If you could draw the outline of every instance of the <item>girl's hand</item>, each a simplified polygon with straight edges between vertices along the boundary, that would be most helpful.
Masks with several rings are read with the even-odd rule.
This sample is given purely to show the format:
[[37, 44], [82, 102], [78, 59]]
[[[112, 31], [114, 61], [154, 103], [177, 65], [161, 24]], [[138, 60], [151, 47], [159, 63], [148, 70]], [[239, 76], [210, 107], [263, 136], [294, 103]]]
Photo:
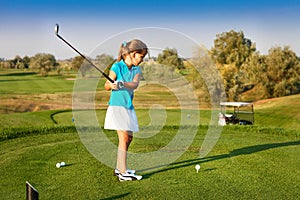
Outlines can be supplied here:
[[118, 90], [124, 88], [124, 82], [122, 81], [116, 81], [113, 83], [109, 82], [110, 88], [113, 90]]
[[116, 82], [118, 89], [120, 89], [124, 88], [124, 82], [122, 81], [116, 81]]
[[110, 88], [112, 90], [118, 90], [119, 88], [118, 89], [118, 84], [116, 80], [114, 83], [109, 82]]

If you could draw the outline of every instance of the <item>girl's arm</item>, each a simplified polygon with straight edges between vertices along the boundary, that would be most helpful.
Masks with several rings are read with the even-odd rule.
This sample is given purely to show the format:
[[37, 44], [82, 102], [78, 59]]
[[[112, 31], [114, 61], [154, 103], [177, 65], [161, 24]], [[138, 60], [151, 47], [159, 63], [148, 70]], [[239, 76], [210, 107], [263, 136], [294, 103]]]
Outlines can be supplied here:
[[[106, 81], [104, 86], [105, 90], [110, 91], [108, 90], [114, 89], [114, 90], [118, 89], [117, 86], [116, 82], [112, 83], [108, 80]], [[116, 80], [116, 76], [115, 72], [114, 72], [111, 70], [110, 69], [109, 76], [112, 80]]]
[[132, 82], [124, 82], [124, 87], [132, 90], [136, 89], [139, 85], [140, 79], [140, 74], [136, 74]]

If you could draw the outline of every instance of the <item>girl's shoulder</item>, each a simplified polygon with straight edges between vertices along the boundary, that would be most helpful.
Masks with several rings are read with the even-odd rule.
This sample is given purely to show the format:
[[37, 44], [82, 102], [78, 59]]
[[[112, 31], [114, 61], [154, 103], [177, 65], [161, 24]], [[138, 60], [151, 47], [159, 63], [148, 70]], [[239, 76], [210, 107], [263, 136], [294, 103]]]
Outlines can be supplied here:
[[119, 71], [120, 69], [124, 67], [125, 63], [121, 60], [122, 61], [116, 62], [112, 65], [111, 70], [115, 71]]

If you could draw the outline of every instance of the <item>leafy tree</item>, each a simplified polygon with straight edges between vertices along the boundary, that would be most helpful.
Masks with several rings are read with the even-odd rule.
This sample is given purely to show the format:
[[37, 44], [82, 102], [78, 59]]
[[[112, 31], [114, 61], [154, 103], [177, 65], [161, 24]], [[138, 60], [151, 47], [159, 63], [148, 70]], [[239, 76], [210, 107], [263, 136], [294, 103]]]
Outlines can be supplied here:
[[106, 54], [100, 54], [102, 55], [97, 55], [95, 59], [95, 63], [97, 66], [98, 64], [101, 69], [100, 65], [101, 66], [105, 67], [112, 64], [115, 60], [116, 59], [112, 58], [114, 57]]
[[71, 64], [73, 69], [77, 71], [81, 66], [84, 60], [85, 59], [80, 56], [75, 56], [72, 60]]
[[183, 69], [184, 67], [182, 59], [178, 57], [178, 54], [176, 49], [172, 49], [166, 48], [163, 52], [158, 55], [157, 61], [160, 65], [161, 64], [173, 67], [175, 69]]
[[255, 88], [255, 96], [251, 97], [254, 99], [263, 99], [288, 95], [298, 93], [300, 92], [300, 64], [299, 59], [294, 52], [287, 47], [282, 48], [280, 47], [275, 47], [269, 50], [268, 55], [259, 55], [259, 53], [252, 54], [252, 56], [241, 66], [241, 70], [244, 71], [243, 76], [239, 78], [241, 78], [246, 84], [248, 88]]
[[52, 69], [57, 68], [55, 67], [59, 64], [56, 61], [55, 57], [53, 55], [49, 54], [41, 53], [39, 53], [32, 57], [31, 56], [29, 67], [33, 69], [38, 69], [41, 75], [46, 77], [51, 70]]
[[287, 46], [283, 48], [279, 47], [275, 47], [269, 50], [268, 55], [266, 58], [266, 72], [267, 79], [265, 82], [265, 86], [269, 93], [271, 97], [277, 97], [294, 94], [300, 92], [299, 84], [300, 76], [300, 63], [299, 59], [293, 51], [291, 51]]
[[26, 56], [24, 56], [22, 60], [23, 62], [24, 67], [25, 69], [29, 68], [30, 62], [30, 57]]
[[97, 55], [94, 62], [95, 62], [96, 67], [97, 66], [103, 71], [107, 74], [109, 73], [109, 70], [112, 65], [113, 64], [115, 60], [112, 56], [105, 54], [100, 54], [102, 55]]
[[23, 69], [24, 67], [23, 62], [21, 57], [17, 55], [16, 57], [15, 55], [15, 57], [12, 61], [14, 68], [19, 69]]
[[226, 95], [229, 101], [230, 100], [236, 101], [240, 99], [240, 95], [244, 89], [245, 81], [241, 78], [245, 72], [239, 68], [243, 65], [242, 64], [246, 62], [256, 50], [255, 46], [250, 39], [246, 39], [243, 32], [236, 32], [232, 30], [231, 31], [222, 33], [217, 35], [217, 37], [214, 41], [214, 46], [210, 51], [212, 59], [213, 59], [221, 73], [224, 80], [224, 84]]
[[[249, 101], [268, 98], [270, 96], [265, 88], [264, 83], [267, 79], [267, 75], [266, 73], [267, 69], [266, 62], [266, 55], [260, 55], [259, 52], [255, 52], [248, 58], [246, 62], [245, 61], [239, 70], [243, 72], [239, 78], [243, 81], [244, 85], [241, 92], [246, 94], [247, 95], [241, 94], [244, 96], [240, 99]], [[251, 91], [250, 92], [251, 89], [255, 89]]]
[[71, 64], [73, 69], [77, 71], [79, 70], [80, 74], [81, 72], [82, 77], [85, 77], [87, 73], [92, 67], [86, 60], [85, 62], [85, 59], [80, 56], [76, 56], [72, 59], [72, 63]]
[[218, 34], [216, 39], [214, 41], [214, 46], [211, 50], [211, 54], [214, 61], [219, 64], [233, 64], [238, 68], [243, 64], [252, 53], [256, 51], [255, 44], [253, 44], [251, 40], [246, 38], [245, 37], [243, 32], [242, 31], [238, 32], [232, 30], [228, 32], [223, 32], [222, 34]]
[[[23, 58], [22, 58], [18, 55], [16, 55], [14, 59], [5, 61], [6, 62], [2, 62], [4, 63], [2, 64], [4, 68], [9, 68], [22, 69], [27, 68], [29, 67], [30, 59], [28, 56], [26, 56]], [[10, 67], [7, 67], [8, 66]]]

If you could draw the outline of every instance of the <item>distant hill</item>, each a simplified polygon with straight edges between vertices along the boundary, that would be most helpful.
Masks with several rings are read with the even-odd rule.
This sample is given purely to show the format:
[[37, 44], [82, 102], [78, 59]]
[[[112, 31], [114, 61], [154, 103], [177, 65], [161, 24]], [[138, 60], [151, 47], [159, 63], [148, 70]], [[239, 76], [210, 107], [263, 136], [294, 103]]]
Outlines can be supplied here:
[[255, 114], [255, 124], [259, 126], [278, 127], [299, 130], [300, 133], [300, 94], [296, 94], [298, 95], [293, 95], [284, 97], [268, 99], [255, 102], [254, 104]]

